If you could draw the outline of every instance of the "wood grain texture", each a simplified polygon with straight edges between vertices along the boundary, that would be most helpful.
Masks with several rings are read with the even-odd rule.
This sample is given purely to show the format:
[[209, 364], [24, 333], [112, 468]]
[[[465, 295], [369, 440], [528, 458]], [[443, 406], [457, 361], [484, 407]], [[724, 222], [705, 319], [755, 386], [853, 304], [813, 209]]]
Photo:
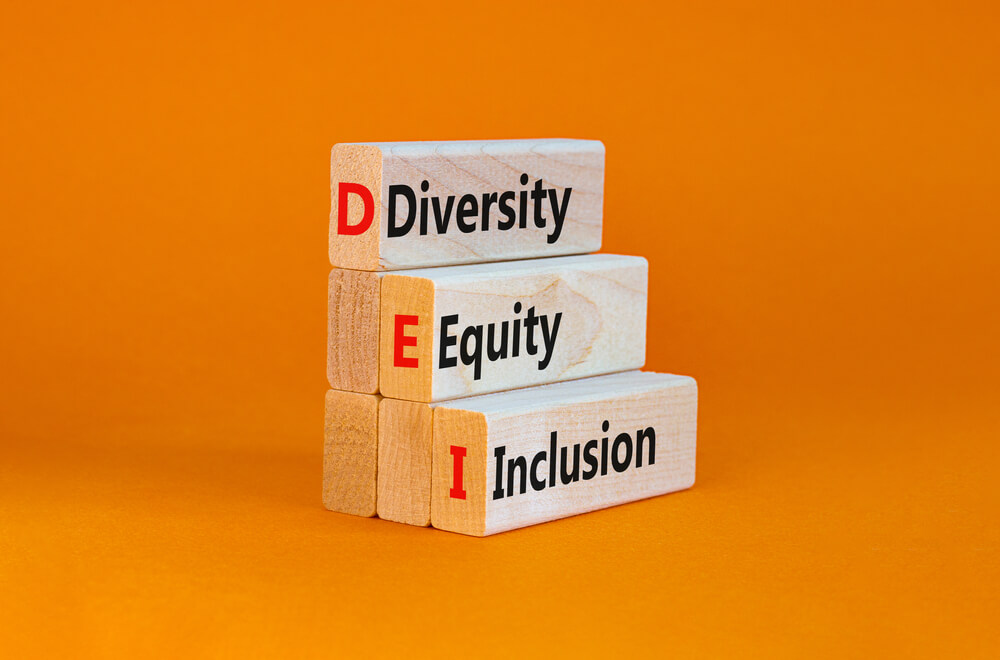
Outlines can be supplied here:
[[[615, 255], [583, 255], [557, 258], [415, 270], [386, 274], [382, 281], [380, 323], [380, 392], [387, 397], [426, 402], [436, 401], [639, 368], [645, 361], [647, 284], [648, 268], [644, 258]], [[418, 325], [398, 327], [399, 316], [418, 319]], [[399, 348], [400, 334], [414, 338], [415, 344]], [[400, 349], [405, 360], [416, 360], [416, 366], [398, 361]], [[528, 315], [537, 319], [529, 333]], [[478, 326], [480, 335], [477, 341], [472, 334]], [[481, 358], [474, 359], [476, 344]], [[505, 345], [506, 357], [498, 357]]]
[[371, 272], [335, 269], [329, 274], [328, 299], [328, 331], [327, 372], [329, 384], [335, 389], [371, 394], [378, 393], [378, 355], [380, 274]]
[[[433, 411], [432, 522], [438, 528], [476, 536], [487, 535], [687, 488], [694, 484], [697, 416], [697, 384], [690, 377], [634, 371], [440, 403]], [[455, 497], [456, 477], [455, 448], [465, 453], [460, 477], [466, 498]]]
[[[438, 271], [443, 269], [420, 269], [416, 277], [386, 275], [381, 282], [379, 322], [380, 326], [378, 350], [380, 391], [385, 388], [398, 394], [392, 398], [428, 402], [430, 398], [416, 396], [423, 392], [430, 392], [432, 373], [430, 365], [434, 326], [432, 321], [435, 291], [433, 280], [419, 274]], [[397, 352], [396, 344], [397, 330], [414, 340], [412, 345], [401, 346]], [[418, 361], [418, 369], [400, 365], [399, 358]], [[408, 323], [397, 325], [402, 320], [396, 316], [416, 316], [417, 322], [412, 325]]]
[[[605, 148], [599, 141], [563, 139], [335, 144], [331, 156], [331, 188], [330, 259], [333, 266], [370, 270], [389, 270], [586, 253], [601, 249]], [[338, 230], [338, 190], [340, 182], [361, 183], [371, 191], [374, 204], [374, 221], [361, 235], [342, 234]], [[407, 186], [414, 194], [414, 227], [403, 236], [390, 236], [390, 199], [397, 199], [391, 220], [396, 227], [404, 227], [411, 209], [405, 196], [390, 197], [390, 186]], [[550, 195], [538, 198], [539, 215], [535, 213], [536, 201], [529, 195], [538, 179], [545, 190], [552, 190], [558, 207], [566, 202], [558, 233]], [[356, 226], [362, 219], [363, 206], [357, 195], [349, 195], [347, 224]], [[466, 229], [460, 229], [456, 217], [465, 195], [475, 200], [476, 213], [466, 217]], [[506, 204], [517, 218], [511, 229], [499, 229], [511, 220], [500, 207], [502, 193], [509, 191], [516, 193]], [[433, 200], [437, 196], [441, 215], [450, 218], [444, 234], [436, 229]], [[427, 198], [428, 232], [419, 232], [420, 199]], [[523, 215], [519, 192], [528, 191]], [[494, 192], [498, 195], [493, 203], [483, 200]], [[447, 198], [454, 197], [449, 216]], [[427, 192], [420, 188], [427, 181]]]
[[[379, 247], [380, 235], [377, 230], [378, 223], [372, 222], [373, 228], [358, 235], [341, 234], [338, 230], [339, 192], [339, 183], [343, 181], [364, 185], [372, 196], [375, 210], [382, 207], [383, 154], [378, 146], [359, 144], [337, 144], [331, 151], [331, 204], [329, 254], [331, 264], [335, 267], [372, 271], [379, 270]], [[361, 198], [356, 195], [348, 195], [346, 222], [352, 226], [359, 225], [363, 217], [364, 207]]]
[[378, 489], [377, 511], [380, 518], [418, 526], [428, 526], [430, 522], [430, 508], [432, 413], [430, 404], [383, 398], [379, 407]]
[[323, 461], [323, 501], [326, 508], [333, 511], [368, 517], [376, 515], [377, 485], [378, 407], [381, 396], [331, 390], [326, 393], [325, 418], [325, 435]]

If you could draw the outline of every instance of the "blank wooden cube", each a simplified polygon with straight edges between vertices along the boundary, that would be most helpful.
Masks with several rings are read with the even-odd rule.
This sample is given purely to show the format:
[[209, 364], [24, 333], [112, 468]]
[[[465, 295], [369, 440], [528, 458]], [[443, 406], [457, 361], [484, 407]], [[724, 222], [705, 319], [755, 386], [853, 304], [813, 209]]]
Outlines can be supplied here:
[[544, 259], [414, 270], [382, 276], [379, 322], [379, 393], [391, 398], [430, 402], [639, 368], [645, 361], [647, 287], [648, 268], [644, 258], [616, 255], [585, 255]]
[[337, 267], [375, 271], [519, 259], [592, 252], [600, 249], [603, 211], [604, 146], [599, 141], [563, 139], [337, 144], [331, 154], [330, 263]]
[[689, 377], [666, 374], [630, 372], [439, 403], [433, 410], [433, 448], [431, 519], [434, 527], [470, 535], [483, 536], [688, 488], [695, 480], [697, 384]]
[[430, 404], [383, 398], [379, 406], [378, 491], [377, 511], [380, 518], [418, 526], [430, 526], [431, 488], [432, 412]]
[[361, 516], [376, 516], [377, 486], [378, 415], [379, 395], [373, 395], [331, 390], [326, 393], [325, 416], [325, 436], [323, 462], [323, 504], [329, 510]]

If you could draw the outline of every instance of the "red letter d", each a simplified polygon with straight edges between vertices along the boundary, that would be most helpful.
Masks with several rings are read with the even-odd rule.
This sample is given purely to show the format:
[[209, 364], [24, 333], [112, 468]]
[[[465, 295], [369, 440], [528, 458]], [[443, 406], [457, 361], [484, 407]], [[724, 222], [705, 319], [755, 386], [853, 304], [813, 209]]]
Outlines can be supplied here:
[[[374, 215], [374, 203], [372, 194], [366, 186], [357, 183], [339, 182], [338, 187], [338, 233], [342, 235], [359, 235], [366, 231], [371, 225]], [[364, 207], [363, 215], [361, 221], [355, 225], [348, 225], [348, 193], [357, 194], [362, 200]]]

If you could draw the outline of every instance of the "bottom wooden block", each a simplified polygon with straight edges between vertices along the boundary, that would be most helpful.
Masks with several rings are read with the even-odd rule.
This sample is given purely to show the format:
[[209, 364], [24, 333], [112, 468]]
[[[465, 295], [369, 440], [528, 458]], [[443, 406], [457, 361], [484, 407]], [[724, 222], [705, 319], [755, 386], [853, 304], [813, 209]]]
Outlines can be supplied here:
[[333, 511], [368, 517], [376, 515], [377, 487], [378, 409], [381, 397], [377, 395], [330, 390], [326, 393], [325, 416], [325, 433], [323, 467], [323, 503], [326, 508]]
[[634, 371], [440, 403], [433, 409], [433, 475], [431, 489], [431, 521], [438, 528], [470, 535], [483, 536], [687, 488], [694, 484], [696, 443], [697, 385], [690, 377]]
[[431, 508], [431, 486], [432, 410], [430, 404], [383, 398], [379, 406], [378, 461], [378, 490], [377, 511], [380, 518], [420, 526], [430, 526]]

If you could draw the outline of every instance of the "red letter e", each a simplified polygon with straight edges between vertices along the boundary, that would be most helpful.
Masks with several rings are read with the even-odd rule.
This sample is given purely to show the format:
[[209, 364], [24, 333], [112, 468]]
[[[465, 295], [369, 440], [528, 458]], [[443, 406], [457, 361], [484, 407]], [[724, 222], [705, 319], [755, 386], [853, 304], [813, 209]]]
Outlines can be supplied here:
[[409, 346], [416, 346], [417, 342], [416, 336], [410, 336], [405, 334], [404, 330], [405, 326], [418, 325], [418, 316], [414, 315], [406, 315], [396, 314], [395, 319], [394, 348], [394, 366], [399, 367], [418, 368], [418, 358], [404, 356], [404, 347]]
[[[372, 194], [366, 186], [357, 183], [339, 182], [338, 187], [338, 233], [342, 235], [359, 235], [366, 231], [371, 224], [374, 216], [374, 203]], [[354, 193], [361, 198], [364, 208], [361, 221], [355, 225], [348, 225], [348, 193]]]

